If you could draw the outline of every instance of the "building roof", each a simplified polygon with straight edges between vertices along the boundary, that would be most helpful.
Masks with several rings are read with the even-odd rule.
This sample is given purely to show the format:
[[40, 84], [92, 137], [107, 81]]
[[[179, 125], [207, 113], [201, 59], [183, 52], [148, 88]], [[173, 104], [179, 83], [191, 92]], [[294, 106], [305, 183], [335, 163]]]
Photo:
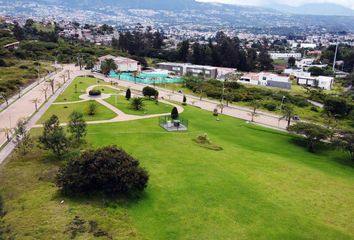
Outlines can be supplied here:
[[17, 41], [17, 42], [10, 43], [3, 46], [5, 48], [6, 48], [18, 45], [19, 44], [21, 43]]
[[99, 61], [103, 61], [109, 59], [113, 59], [116, 64], [117, 64], [132, 63], [130, 64], [138, 63], [138, 61], [128, 58], [118, 56], [118, 57], [111, 55], [104, 55], [106, 56], [98, 57]]

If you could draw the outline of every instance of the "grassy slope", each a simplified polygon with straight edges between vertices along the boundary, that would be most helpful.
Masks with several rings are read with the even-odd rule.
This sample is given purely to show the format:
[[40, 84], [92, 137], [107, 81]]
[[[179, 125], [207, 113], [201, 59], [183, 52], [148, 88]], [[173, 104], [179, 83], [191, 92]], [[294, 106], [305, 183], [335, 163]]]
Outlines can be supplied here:
[[54, 114], [58, 116], [61, 123], [62, 122], [68, 122], [70, 114], [74, 111], [78, 111], [83, 113], [86, 121], [106, 120], [113, 119], [117, 114], [112, 111], [104, 106], [97, 102], [95, 102], [97, 106], [97, 112], [96, 114], [92, 116], [88, 115], [86, 109], [88, 109], [88, 107], [90, 103], [89, 101], [85, 102], [72, 104], [66, 104], [52, 105], [38, 121], [38, 123], [43, 123], [48, 119]]
[[[168, 133], [158, 127], [155, 119], [100, 125], [90, 125], [87, 140], [95, 147], [114, 144], [122, 147], [138, 159], [150, 174], [149, 188], [140, 200], [124, 204], [120, 201], [105, 200], [101, 198], [86, 200], [66, 199], [63, 205], [58, 204], [62, 198], [57, 195], [55, 186], [51, 183], [57, 166], [53, 161], [45, 161], [42, 156], [30, 156], [26, 159], [14, 159], [5, 166], [0, 177], [0, 185], [7, 204], [8, 213], [5, 219], [13, 228], [19, 239], [65, 239], [64, 227], [76, 214], [87, 220], [97, 220], [101, 228], [111, 233], [115, 239], [134, 239], [140, 237], [144, 239], [354, 239], [353, 223], [354, 205], [353, 207], [354, 185], [353, 164], [344, 160], [344, 154], [323, 148], [316, 154], [308, 153], [302, 146], [295, 144], [289, 135], [246, 124], [242, 121], [222, 116], [219, 122], [208, 112], [188, 107], [183, 115], [190, 120], [190, 130], [186, 133]], [[213, 141], [224, 148], [220, 153], [198, 147], [192, 140], [198, 135], [206, 132]], [[79, 239], [93, 239], [87, 235], [82, 235]]]
[[117, 96], [117, 105], [115, 100], [116, 96], [111, 96], [111, 97], [105, 100], [106, 101], [112, 105], [115, 106], [126, 114], [137, 115], [143, 116], [144, 115], [149, 115], [156, 114], [167, 113], [171, 112], [173, 106], [163, 103], [159, 102], [157, 105], [155, 101], [146, 99], [144, 101], [144, 109], [139, 111], [133, 110], [131, 107], [130, 101], [127, 101], [124, 96]]

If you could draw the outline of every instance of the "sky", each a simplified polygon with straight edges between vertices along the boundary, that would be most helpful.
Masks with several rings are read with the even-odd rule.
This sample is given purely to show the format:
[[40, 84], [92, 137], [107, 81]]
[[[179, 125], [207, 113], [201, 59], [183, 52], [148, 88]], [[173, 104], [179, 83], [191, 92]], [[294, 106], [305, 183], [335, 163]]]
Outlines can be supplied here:
[[289, 5], [296, 6], [306, 3], [334, 3], [342, 5], [346, 7], [348, 7], [354, 10], [354, 0], [294, 0], [245, 0], [199, 0], [197, 1], [208, 2], [213, 2], [228, 3], [232, 4], [251, 5], [267, 5], [273, 3], [277, 3]]

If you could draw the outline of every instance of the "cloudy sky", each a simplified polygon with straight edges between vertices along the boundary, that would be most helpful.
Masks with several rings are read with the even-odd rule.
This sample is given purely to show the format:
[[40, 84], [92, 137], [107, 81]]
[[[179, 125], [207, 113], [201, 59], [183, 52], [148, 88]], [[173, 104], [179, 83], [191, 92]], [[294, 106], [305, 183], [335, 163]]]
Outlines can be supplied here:
[[218, 2], [235, 4], [250, 5], [264, 5], [274, 3], [278, 3], [290, 5], [295, 6], [300, 5], [306, 3], [323, 3], [325, 2], [330, 3], [334, 3], [338, 4], [354, 9], [354, 0], [294, 0], [244, 0], [200, 0], [198, 1], [209, 2]]

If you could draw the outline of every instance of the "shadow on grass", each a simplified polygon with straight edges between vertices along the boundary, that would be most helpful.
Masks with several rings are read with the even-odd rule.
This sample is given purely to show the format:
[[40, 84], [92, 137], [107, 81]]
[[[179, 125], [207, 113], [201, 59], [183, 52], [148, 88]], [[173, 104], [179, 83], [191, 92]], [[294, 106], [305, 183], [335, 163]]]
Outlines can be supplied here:
[[333, 155], [328, 153], [336, 151], [340, 152], [339, 151], [339, 150], [330, 144], [321, 142], [316, 144], [315, 147], [315, 151], [313, 152], [309, 152], [308, 149], [308, 144], [306, 139], [295, 135], [293, 135], [293, 137], [289, 139], [290, 143], [298, 146], [305, 149], [306, 150], [311, 154], [315, 156], [325, 157], [332, 156], [327, 160], [332, 161], [352, 168], [354, 167], [354, 163], [350, 158], [349, 154], [337, 154]]
[[85, 204], [93, 206], [99, 208], [114, 208], [112, 209], [121, 208], [129, 208], [137, 204], [141, 201], [146, 199], [149, 197], [147, 192], [145, 191], [138, 193], [125, 195], [121, 194], [115, 195], [108, 195], [101, 192], [97, 192], [89, 194], [78, 194], [70, 195], [62, 193], [59, 188], [56, 193], [53, 195], [52, 200], [55, 201], [60, 202], [64, 199], [64, 203], [67, 202], [78, 204]]

